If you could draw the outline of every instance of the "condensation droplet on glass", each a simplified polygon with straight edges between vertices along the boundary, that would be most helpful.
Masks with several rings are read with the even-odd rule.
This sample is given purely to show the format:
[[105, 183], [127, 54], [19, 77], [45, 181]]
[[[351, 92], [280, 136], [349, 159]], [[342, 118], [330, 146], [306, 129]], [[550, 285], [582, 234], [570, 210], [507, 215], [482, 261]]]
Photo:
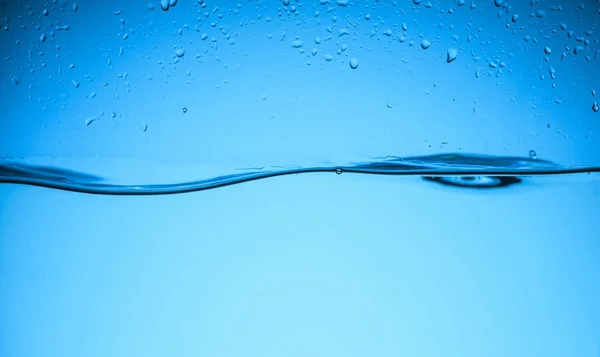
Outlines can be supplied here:
[[514, 14], [511, 19], [513, 23], [517, 21], [519, 17], [519, 16], [518, 14]]
[[155, 5], [153, 3], [149, 2], [147, 5], [147, 8], [151, 11], [155, 10]]
[[267, 95], [266, 94], [262, 94], [261, 97], [262, 100], [267, 100]]
[[77, 12], [78, 10], [78, 5], [77, 3], [73, 3], [73, 6], [72, 7], [74, 12]]
[[387, 104], [387, 108], [392, 108], [392, 104], [388, 102]]
[[292, 42], [292, 47], [297, 48], [301, 48], [303, 45], [303, 41], [298, 39]]
[[530, 150], [529, 152], [529, 156], [531, 159], [535, 159], [537, 158], [537, 154], [535, 150]]
[[545, 47], [544, 50], [545, 54], [549, 55], [549, 53], [550, 55], [552, 51], [551, 50], [549, 47]]
[[458, 50], [453, 48], [449, 48], [447, 51], [447, 63], [451, 63], [452, 62], [456, 59], [458, 54]]
[[45, 42], [47, 37], [46, 38], [46, 34], [44, 32], [40, 37], [40, 41], [43, 42]]
[[413, 0], [413, 2], [416, 6], [417, 5], [421, 4], [422, 0]]
[[424, 49], [428, 49], [430, 46], [431, 45], [429, 41], [425, 39], [421, 41], [421, 47]]
[[161, 9], [164, 11], [168, 11], [170, 6], [169, 1], [170, 0], [161, 0], [160, 3]]
[[180, 48], [175, 50], [175, 55], [180, 58], [184, 56], [185, 52], [185, 50]]
[[358, 60], [356, 58], [352, 58], [349, 63], [351, 68], [352, 69], [356, 69], [358, 66]]
[[184, 114], [187, 113], [188, 110], [187, 107], [184, 107], [182, 110]]
[[342, 169], [341, 168], [337, 168], [335, 172], [336, 172], [337, 175], [341, 175], [342, 173]]
[[502, 7], [503, 3], [504, 5], [504, 0], [494, 0], [494, 3], [496, 7]]
[[284, 6], [288, 6], [290, 4], [290, 0], [283, 0], [283, 4]]
[[592, 106], [593, 113], [594, 112], [598, 112], [600, 109], [599, 105], [598, 104], [594, 102]]

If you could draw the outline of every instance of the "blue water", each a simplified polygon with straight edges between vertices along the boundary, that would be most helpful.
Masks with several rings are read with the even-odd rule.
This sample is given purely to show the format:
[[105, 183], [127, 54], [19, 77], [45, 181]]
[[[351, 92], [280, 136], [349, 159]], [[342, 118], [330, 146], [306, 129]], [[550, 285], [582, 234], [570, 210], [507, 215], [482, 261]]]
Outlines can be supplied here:
[[324, 172], [334, 172], [339, 175], [345, 172], [350, 173], [395, 175], [422, 175], [426, 180], [449, 184], [460, 187], [479, 188], [492, 188], [501, 187], [521, 182], [517, 175], [561, 175], [580, 173], [600, 172], [599, 167], [563, 167], [548, 161], [526, 158], [455, 154], [412, 157], [397, 157], [389, 156], [372, 161], [338, 165], [283, 167], [267, 167], [238, 170], [244, 172], [185, 182], [172, 182], [148, 184], [118, 184], [119, 180], [114, 178], [114, 183], [104, 178], [59, 167], [31, 165], [15, 160], [5, 160], [0, 163], [0, 183], [14, 183], [32, 185], [83, 193], [114, 195], [153, 195], [183, 193], [223, 187], [229, 185], [278, 176]]
[[133, 1], [109, 0], [0, 0], [0, 357], [161, 356], [541, 356], [545, 357], [600, 356], [600, 111], [600, 3], [596, 0], [364, 0], [155, 0]]

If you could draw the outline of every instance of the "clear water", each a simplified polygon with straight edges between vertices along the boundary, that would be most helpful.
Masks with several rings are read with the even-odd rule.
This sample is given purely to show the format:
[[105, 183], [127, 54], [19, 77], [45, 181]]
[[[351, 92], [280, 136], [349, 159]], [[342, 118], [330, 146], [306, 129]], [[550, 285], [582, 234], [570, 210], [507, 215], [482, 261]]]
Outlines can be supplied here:
[[596, 174], [527, 177], [518, 185], [495, 189], [472, 190], [427, 183], [418, 176], [405, 176], [316, 173], [284, 176], [181, 195], [141, 196], [92, 195], [21, 185], [0, 185], [0, 196], [7, 208], [0, 217], [1, 259], [0, 349], [3, 356], [162, 356], [167, 355], [266, 356], [395, 355], [458, 356], [597, 356], [599, 351], [600, 275], [597, 205], [600, 197], [600, 177]]
[[600, 356], [600, 152], [598, 98], [600, 83], [600, 1], [484, 0], [312, 1], [180, 1], [0, 0], [0, 310], [0, 356], [393, 356]]

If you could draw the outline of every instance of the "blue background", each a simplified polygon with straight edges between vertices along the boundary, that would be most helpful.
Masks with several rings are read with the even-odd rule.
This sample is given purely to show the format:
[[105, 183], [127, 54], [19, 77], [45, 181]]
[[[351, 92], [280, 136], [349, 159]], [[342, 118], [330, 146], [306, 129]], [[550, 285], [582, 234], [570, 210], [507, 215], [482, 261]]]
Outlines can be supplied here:
[[[600, 184], [597, 175], [528, 179], [522, 184], [505, 190], [463, 191], [428, 184], [417, 178], [316, 174], [276, 178], [192, 194], [157, 197], [116, 197], [94, 196], [12, 185], [0, 185], [0, 356], [330, 356], [399, 355], [450, 356], [600, 356], [600, 227], [597, 210]], [[599, 114], [591, 109], [600, 89], [599, 2], [493, 1], [399, 1], [333, 2], [223, 1], [181, 1], [165, 12], [157, 1], [114, 1], [89, 1], [60, 1], [0, 2], [2, 54], [0, 73], [0, 156], [80, 170], [129, 182], [182, 180], [244, 167], [307, 164], [389, 155], [401, 156], [456, 152], [525, 157], [533, 149], [539, 157], [567, 165], [598, 165], [600, 161]], [[446, 63], [448, 48], [458, 49], [457, 60]], [[352, 57], [359, 61], [356, 69], [349, 68]], [[432, 44], [425, 50], [420, 45], [424, 38]]]

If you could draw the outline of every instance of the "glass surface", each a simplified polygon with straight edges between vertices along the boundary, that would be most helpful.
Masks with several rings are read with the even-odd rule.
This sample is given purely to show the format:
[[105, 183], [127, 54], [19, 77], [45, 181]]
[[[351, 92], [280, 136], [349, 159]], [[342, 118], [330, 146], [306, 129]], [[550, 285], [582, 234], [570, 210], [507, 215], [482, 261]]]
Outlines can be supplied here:
[[394, 356], [600, 356], [600, 137], [600, 41], [600, 1], [413, 0], [389, 1], [310, 0], [252, 1], [170, 0], [130, 1], [0, 0], [0, 61], [0, 348], [0, 356]]

